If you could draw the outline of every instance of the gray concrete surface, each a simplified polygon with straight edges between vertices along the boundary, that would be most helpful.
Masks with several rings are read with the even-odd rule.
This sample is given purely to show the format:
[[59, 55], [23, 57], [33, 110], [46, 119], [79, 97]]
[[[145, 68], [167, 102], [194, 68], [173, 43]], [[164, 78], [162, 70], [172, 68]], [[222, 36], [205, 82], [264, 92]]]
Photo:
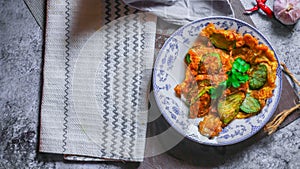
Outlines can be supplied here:
[[[37, 153], [38, 145], [39, 109], [41, 91], [42, 73], [42, 60], [43, 33], [22, 0], [0, 0], [0, 108], [0, 169], [23, 168], [59, 168], [57, 169], [72, 168], [134, 168], [135, 165], [120, 163], [112, 163], [108, 162], [100, 163], [73, 163], [61, 161], [61, 156], [41, 154]], [[300, 168], [300, 118], [286, 127], [278, 131], [274, 134], [249, 147], [231, 158], [222, 165], [215, 168], [251, 168], [255, 169], [260, 168], [272, 168], [281, 169], [288, 168], [293, 169]], [[281, 60], [285, 62], [290, 69], [295, 73], [297, 78], [300, 79], [300, 67], [299, 63], [300, 53], [299, 41], [300, 37], [300, 23], [293, 27], [286, 27], [274, 20], [270, 20], [256, 12], [252, 17], [258, 29], [266, 35], [277, 50]], [[251, 7], [253, 5], [248, 1], [244, 1], [243, 5]]]

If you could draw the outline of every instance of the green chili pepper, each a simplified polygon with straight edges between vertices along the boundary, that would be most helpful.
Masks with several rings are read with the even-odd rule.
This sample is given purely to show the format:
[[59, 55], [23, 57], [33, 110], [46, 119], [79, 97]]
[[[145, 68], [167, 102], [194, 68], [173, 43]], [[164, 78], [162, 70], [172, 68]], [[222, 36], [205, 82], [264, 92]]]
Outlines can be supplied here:
[[194, 104], [202, 95], [209, 91], [212, 87], [213, 86], [209, 86], [205, 87], [201, 90], [199, 92], [197, 95], [196, 97], [195, 95], [195, 97], [191, 99], [191, 101], [190, 105]]
[[185, 59], [187, 64], [189, 65], [191, 62], [190, 54], [186, 54], [186, 55]]

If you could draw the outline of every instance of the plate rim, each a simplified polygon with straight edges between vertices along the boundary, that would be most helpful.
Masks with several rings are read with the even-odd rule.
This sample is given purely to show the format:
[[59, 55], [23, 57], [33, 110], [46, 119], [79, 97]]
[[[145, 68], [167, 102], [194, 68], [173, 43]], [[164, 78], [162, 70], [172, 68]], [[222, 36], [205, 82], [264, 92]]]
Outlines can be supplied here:
[[264, 117], [263, 125], [260, 125], [256, 130], [245, 136], [235, 140], [231, 141], [213, 143], [200, 141], [193, 138], [186, 134], [182, 129], [178, 127], [173, 125], [174, 124], [170, 118], [161, 110], [163, 110], [158, 98], [157, 94], [158, 92], [156, 88], [157, 87], [153, 87], [154, 95], [155, 100], [160, 112], [167, 121], [169, 125], [186, 138], [195, 142], [198, 143], [211, 146], [223, 146], [237, 144], [246, 140], [253, 136], [260, 131], [271, 118], [274, 114], [278, 106], [281, 97], [282, 91], [282, 70], [280, 66], [280, 60], [270, 41], [256, 28], [248, 23], [242, 20], [236, 18], [225, 16], [211, 16], [207, 17], [204, 17], [194, 21], [182, 26], [172, 33], [169, 38], [165, 41], [163, 45], [159, 51], [155, 60], [153, 70], [152, 85], [155, 86], [156, 80], [155, 74], [156, 74], [159, 59], [162, 57], [162, 52], [164, 48], [166, 48], [167, 45], [174, 37], [176, 35], [188, 27], [199, 22], [203, 22], [207, 20], [226, 20], [233, 21], [237, 23], [241, 23], [245, 25], [258, 34], [267, 44], [274, 53], [278, 66], [277, 70], [276, 71], [276, 77], [279, 78], [279, 86], [276, 87], [278, 91], [278, 99], [276, 99], [274, 105], [270, 111], [269, 115], [265, 118]]

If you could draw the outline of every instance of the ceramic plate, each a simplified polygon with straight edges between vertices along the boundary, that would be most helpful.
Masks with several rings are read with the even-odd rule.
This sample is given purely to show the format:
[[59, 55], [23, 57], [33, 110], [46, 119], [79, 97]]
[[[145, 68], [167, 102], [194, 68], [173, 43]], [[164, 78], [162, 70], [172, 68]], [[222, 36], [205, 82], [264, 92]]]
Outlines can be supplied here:
[[[259, 131], [269, 120], [275, 111], [280, 98], [282, 85], [281, 71], [279, 65], [277, 71], [276, 86], [277, 86], [273, 92], [273, 96], [267, 100], [266, 105], [259, 114], [246, 119], [236, 119], [223, 129], [219, 136], [209, 139], [198, 132], [198, 124], [203, 118], [189, 119], [188, 116], [188, 108], [180, 98], [176, 97], [174, 90], [175, 86], [183, 81], [186, 67], [184, 61], [185, 54], [192, 45], [201, 30], [210, 22], [214, 23], [217, 28], [228, 30], [234, 30], [241, 34], [249, 33], [258, 39], [260, 43], [262, 43], [266, 45], [275, 52], [270, 43], [256, 28], [242, 21], [233, 18], [225, 17], [208, 17], [193, 22], [180, 28], [167, 40], [157, 56], [154, 68], [153, 81], [154, 93], [157, 104], [161, 112], [171, 126], [175, 128], [180, 133], [186, 137], [198, 143], [210, 145], [227, 145], [240, 142], [250, 137]], [[274, 56], [278, 59], [276, 52]]]

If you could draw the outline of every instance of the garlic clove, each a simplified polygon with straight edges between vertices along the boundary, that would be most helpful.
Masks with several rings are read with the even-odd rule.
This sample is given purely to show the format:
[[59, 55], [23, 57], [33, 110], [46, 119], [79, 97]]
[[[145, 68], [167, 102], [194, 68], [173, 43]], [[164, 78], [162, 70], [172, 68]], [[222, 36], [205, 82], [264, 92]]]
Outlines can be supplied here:
[[286, 25], [292, 25], [296, 23], [300, 18], [300, 0], [275, 0], [274, 3], [273, 9], [276, 20], [277, 19], [282, 23]]

